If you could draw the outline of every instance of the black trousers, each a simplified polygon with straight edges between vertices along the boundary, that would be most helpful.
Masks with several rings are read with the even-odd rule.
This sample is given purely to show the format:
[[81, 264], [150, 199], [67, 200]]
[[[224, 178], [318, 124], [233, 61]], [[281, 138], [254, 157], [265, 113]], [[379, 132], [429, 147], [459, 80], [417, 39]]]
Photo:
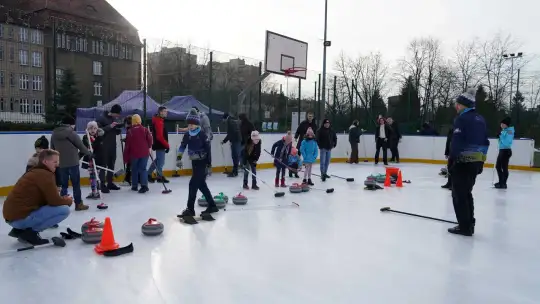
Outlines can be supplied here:
[[359, 151], [358, 147], [359, 143], [351, 142], [350, 143], [351, 149], [351, 153], [349, 161], [349, 163], [358, 163], [358, 157]]
[[474, 201], [472, 191], [475, 184], [477, 175], [482, 172], [483, 163], [479, 162], [475, 163], [455, 163], [449, 173], [452, 175], [452, 192], [453, 204], [457, 221], [460, 227], [467, 230], [472, 228], [476, 221], [474, 217]]
[[453, 159], [449, 157], [447, 161], [447, 168], [448, 172], [447, 177], [447, 183], [448, 185], [452, 185], [452, 174], [450, 174], [450, 171], [454, 164], [454, 163]]
[[391, 152], [391, 160], [399, 162], [400, 159], [399, 154], [398, 146], [399, 142], [399, 139], [390, 139], [389, 147]]
[[380, 138], [377, 138], [376, 143], [375, 163], [378, 163], [379, 161], [379, 156], [380, 150], [382, 147], [383, 155], [383, 160], [384, 164], [387, 164], [387, 157], [388, 141], [384, 139]]
[[293, 175], [298, 176], [298, 163], [294, 163], [289, 165], [289, 168], [295, 169], [297, 170], [295, 171], [291, 171], [290, 169], [288, 170], [289, 172], [289, 177], [293, 177]]
[[[112, 153], [110, 153], [104, 152], [102, 156], [101, 154], [99, 158], [98, 164], [103, 167], [114, 171], [115, 164], [116, 160], [116, 152]], [[106, 180], [106, 184], [112, 184], [113, 182], [113, 177], [114, 173], [109, 171], [101, 170], [99, 170], [99, 177], [100, 181], [105, 184], [104, 180], [105, 182]]]
[[192, 176], [189, 183], [189, 190], [187, 208], [194, 211], [194, 206], [198, 190], [200, 190], [206, 199], [209, 207], [215, 206], [215, 202], [206, 182], [207, 172], [207, 165], [206, 161], [202, 160], [193, 160], [192, 163]]
[[286, 168], [284, 167], [276, 167], [276, 180], [280, 179], [280, 175], [281, 173], [281, 178], [285, 179], [285, 172]]
[[508, 168], [509, 164], [509, 161], [512, 155], [512, 150], [510, 149], [500, 149], [499, 152], [496, 162], [496, 170], [498, 175], [499, 183], [502, 185], [506, 185], [509, 176], [509, 172]]

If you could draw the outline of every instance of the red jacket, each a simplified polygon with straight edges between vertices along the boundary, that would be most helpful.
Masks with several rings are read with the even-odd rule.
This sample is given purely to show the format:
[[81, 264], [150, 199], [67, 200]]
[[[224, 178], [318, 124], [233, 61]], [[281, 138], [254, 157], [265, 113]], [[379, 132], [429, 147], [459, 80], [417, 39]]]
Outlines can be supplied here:
[[147, 157], [149, 156], [149, 150], [152, 146], [152, 142], [153, 140], [150, 131], [141, 125], [135, 125], [127, 132], [125, 148], [123, 158], [124, 156], [124, 162], [127, 163], [131, 161], [131, 159]]
[[152, 134], [154, 138], [154, 142], [152, 146], [153, 150], [165, 150], [170, 148], [168, 141], [168, 133], [165, 127], [163, 118], [156, 115], [152, 119]]

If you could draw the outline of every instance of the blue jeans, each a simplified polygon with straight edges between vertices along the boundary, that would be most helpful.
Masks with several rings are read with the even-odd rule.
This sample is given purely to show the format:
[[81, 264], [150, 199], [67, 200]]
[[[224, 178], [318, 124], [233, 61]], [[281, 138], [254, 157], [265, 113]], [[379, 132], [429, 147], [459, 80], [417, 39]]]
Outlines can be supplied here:
[[331, 157], [331, 150], [324, 149], [320, 149], [320, 168], [321, 174], [327, 174], [327, 171], [330, 163]]
[[30, 228], [36, 232], [40, 232], [45, 230], [61, 222], [67, 218], [70, 212], [70, 208], [67, 206], [50, 206], [46, 205], [32, 212], [29, 216], [24, 219], [13, 221], [7, 223], [12, 227], [18, 229], [25, 229]]
[[[138, 187], [139, 181], [142, 186], [148, 186], [148, 173], [146, 169], [147, 168], [148, 158], [150, 157], [144, 157], [142, 158], [133, 158], [130, 162], [132, 174], [131, 176], [132, 182], [132, 188], [134, 188]], [[139, 180], [140, 177], [140, 182]]]
[[156, 150], [155, 153], [156, 154], [155, 158], [150, 167], [148, 170], [148, 175], [152, 174], [156, 169], [156, 173], [158, 177], [162, 177], [163, 175], [163, 167], [165, 163], [165, 161], [166, 155], [165, 150]]
[[231, 142], [231, 152], [233, 164], [233, 172], [238, 172], [238, 168], [242, 151], [242, 146], [241, 142]]
[[76, 166], [61, 168], [57, 168], [57, 172], [59, 169], [59, 173], [61, 184], [61, 196], [66, 196], [68, 193], [69, 180], [71, 182], [73, 189], [73, 196], [75, 204], [79, 204], [82, 203], [80, 183], [80, 170], [78, 165]]

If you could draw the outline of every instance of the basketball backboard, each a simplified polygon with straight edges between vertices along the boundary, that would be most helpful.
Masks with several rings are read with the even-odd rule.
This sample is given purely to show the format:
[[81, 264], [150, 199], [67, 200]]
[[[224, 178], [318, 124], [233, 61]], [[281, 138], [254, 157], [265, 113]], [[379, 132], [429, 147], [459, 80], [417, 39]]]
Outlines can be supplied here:
[[304, 79], [306, 79], [307, 75], [307, 63], [308, 43], [269, 31], [266, 31], [265, 64], [265, 71], [271, 73], [285, 75], [285, 71], [286, 71], [292, 68], [299, 68], [300, 70], [294, 73], [290, 73], [286, 76]]

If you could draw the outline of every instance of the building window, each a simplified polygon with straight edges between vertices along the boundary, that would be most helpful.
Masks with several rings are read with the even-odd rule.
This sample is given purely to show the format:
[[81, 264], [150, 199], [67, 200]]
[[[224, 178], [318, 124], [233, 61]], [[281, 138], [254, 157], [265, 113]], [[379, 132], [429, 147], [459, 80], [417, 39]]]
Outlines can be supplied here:
[[102, 84], [99, 82], [94, 82], [94, 96], [102, 96]]
[[28, 74], [20, 74], [19, 81], [19, 89], [23, 90], [27, 90], [29, 86], [29, 79]]
[[104, 42], [100, 41], [99, 44], [99, 55], [104, 55], [104, 51], [105, 49]]
[[103, 105], [102, 100], [98, 100], [97, 102], [96, 100], [96, 105], [97, 107], [101, 107]]
[[8, 27], [8, 37], [9, 39], [13, 39], [14, 35], [14, 27], [10, 26], [12, 27]]
[[4, 71], [0, 71], [0, 87], [4, 87], [5, 85], [5, 73]]
[[31, 42], [34, 44], [43, 44], [43, 32], [42, 32], [38, 30], [32, 30], [31, 33]]
[[10, 73], [10, 86], [13, 87], [15, 86], [15, 75], [14, 73]]
[[20, 65], [28, 65], [28, 51], [26, 50], [20, 50]]
[[20, 112], [23, 113], [30, 113], [30, 105], [28, 99], [25, 98], [20, 100]]
[[0, 111], [2, 111], [3, 113], [4, 109], [4, 99], [2, 98], [0, 98]]
[[43, 108], [43, 102], [40, 100], [33, 100], [32, 106], [33, 108], [33, 113], [38, 114], [42, 114], [44, 113]]
[[92, 46], [92, 51], [90, 51], [94, 54], [97, 54], [97, 48], [98, 50], [97, 43], [96, 41], [93, 41], [91, 42]]
[[43, 89], [43, 80], [42, 76], [36, 75], [34, 75], [33, 78], [32, 85], [32, 89], [35, 91], [42, 91]]
[[9, 60], [10, 62], [14, 62], [15, 54], [15, 50], [13, 46], [11, 46], [9, 50]]
[[22, 42], [28, 42], [28, 28], [22, 28], [21, 26], [19, 36], [19, 40]]
[[0, 38], [4, 36], [4, 27], [1, 23], [0, 26]]
[[102, 72], [102, 62], [98, 61], [94, 61], [93, 64], [93, 75], [99, 76], [103, 75]]
[[61, 81], [63, 78], [64, 74], [64, 70], [62, 69], [57, 68], [56, 71], [56, 79], [57, 81]]
[[2, 45], [0, 45], [0, 60], [1, 62], [4, 58], [4, 49]]
[[42, 54], [43, 53], [34, 51], [32, 54], [32, 59], [34, 68], [35, 67], [42, 67]]

